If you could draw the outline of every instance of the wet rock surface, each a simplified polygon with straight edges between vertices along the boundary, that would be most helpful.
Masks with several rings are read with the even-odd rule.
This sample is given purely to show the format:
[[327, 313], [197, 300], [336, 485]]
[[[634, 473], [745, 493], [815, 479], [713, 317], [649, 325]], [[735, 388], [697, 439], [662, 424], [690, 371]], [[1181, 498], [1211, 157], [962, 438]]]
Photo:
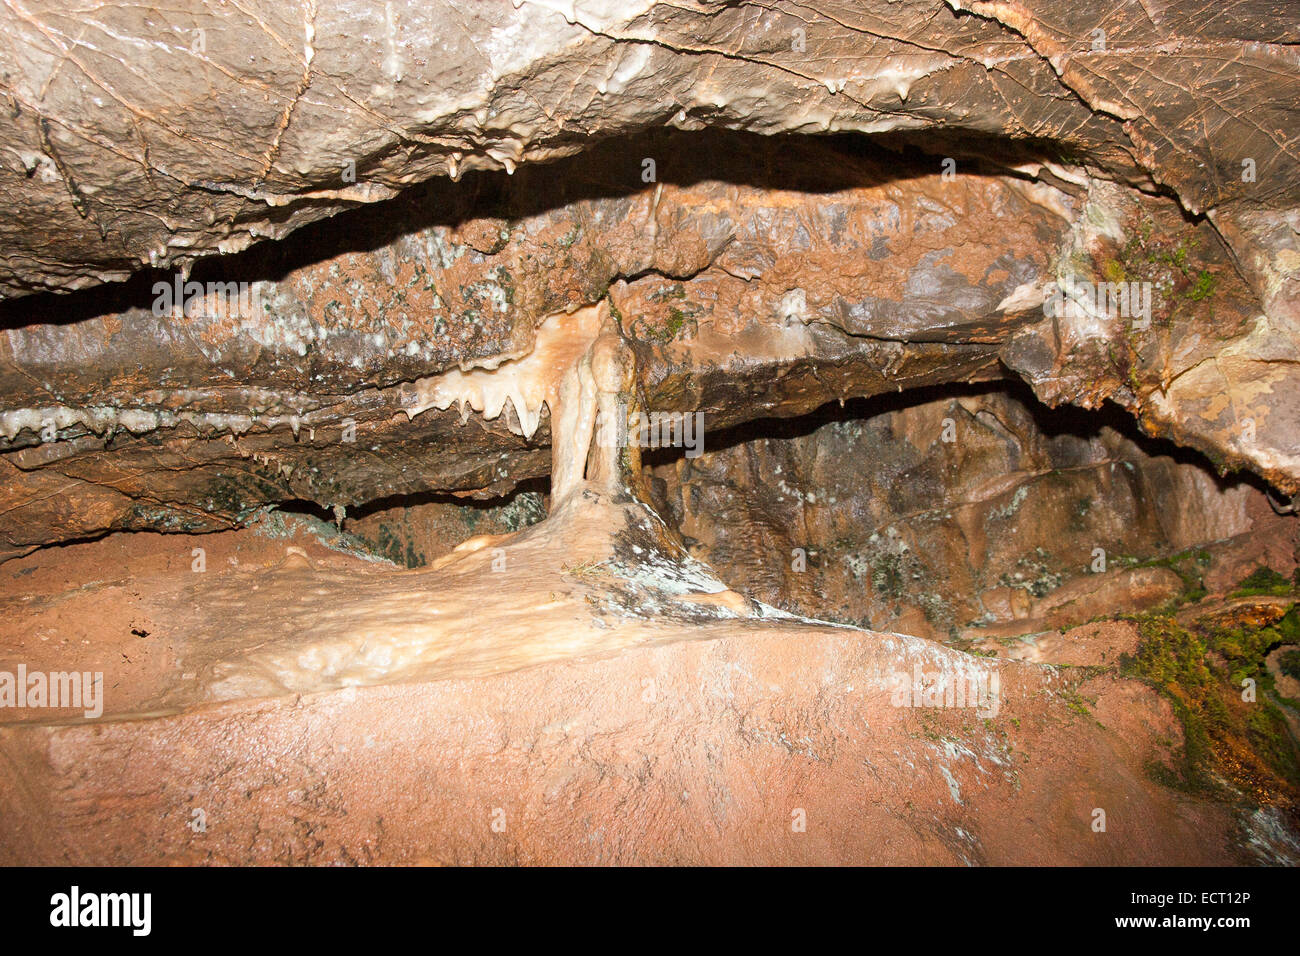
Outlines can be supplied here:
[[[193, 278], [206, 292], [200, 300], [174, 294], [177, 278], [60, 298], [23, 299], [9, 305], [0, 435], [0, 466], [6, 471], [0, 557], [115, 530], [208, 531], [239, 526], [266, 506], [295, 501], [353, 509], [399, 495], [445, 493], [498, 497], [546, 472], [549, 412], [537, 431], [522, 436], [514, 406], [492, 422], [434, 410], [408, 417], [421, 385], [454, 368], [490, 367], [530, 354], [543, 321], [607, 301], [637, 359], [639, 396], [648, 408], [702, 412], [713, 431], [761, 418], [806, 414], [830, 400], [1023, 375], [1041, 401], [1096, 407], [1108, 399], [1128, 408], [1148, 431], [1200, 450], [1220, 469], [1247, 465], [1286, 494], [1300, 487], [1292, 388], [1294, 337], [1263, 315], [1211, 228], [1188, 224], [1169, 201], [1128, 196], [1099, 185], [1071, 192], [1004, 173], [947, 175], [912, 149], [734, 136], [670, 134], [601, 148], [553, 166], [424, 187], [418, 196], [311, 227], [293, 245], [254, 250]], [[1152, 287], [1147, 326], [1132, 316], [1044, 316], [1044, 290], [1063, 276], [1092, 276]], [[662, 182], [629, 192], [608, 177], [646, 151], [675, 157]], [[246, 297], [233, 303], [222, 292], [228, 281]], [[177, 308], [153, 308], [160, 295]]]
[[[1041, 713], [1015, 712], [1022, 728], [1004, 739], [945, 713], [901, 710], [859, 693], [864, 684], [863, 649], [849, 641], [792, 637], [700, 642], [626, 654], [620, 658], [480, 680], [386, 687], [247, 708], [226, 707], [138, 727], [120, 723], [95, 734], [83, 728], [4, 730], [6, 757], [25, 763], [29, 788], [53, 798], [29, 801], [6, 785], [0, 854], [8, 863], [165, 863], [684, 864], [1235, 863], [1253, 859], [1230, 849], [1239, 827], [1224, 810], [1145, 790], [1139, 768], [1147, 743], [1127, 724], [1104, 730], [1045, 701]], [[1090, 839], [1090, 814], [1097, 803], [1125, 808], [1104, 839]], [[211, 822], [206, 837], [185, 829], [198, 800]], [[81, 804], [97, 808], [71, 834], [61, 823]], [[648, 680], [663, 694], [656, 706], [640, 703]], [[1136, 714], [1131, 701], [1118, 700], [1127, 722]], [[1105, 702], [1124, 688], [1104, 688]]]
[[[836, 397], [960, 379], [999, 376], [996, 343], [1028, 316], [999, 307], [1018, 287], [1046, 279], [1050, 248], [1064, 236], [1066, 222], [1030, 202], [1015, 179], [969, 177], [948, 183], [932, 171], [899, 182], [886, 154], [732, 137], [698, 143], [678, 135], [644, 146], [685, 155], [674, 182], [626, 195], [603, 183], [609, 169], [632, 159], [626, 148], [600, 150], [557, 167], [428, 190], [423, 202], [400, 206], [404, 219], [365, 213], [336, 228], [319, 227], [312, 260], [292, 268], [273, 253], [243, 256], [223, 277], [251, 283], [249, 315], [199, 305], [179, 318], [139, 306], [66, 324], [12, 328], [3, 445], [15, 451], [4, 533], [11, 549], [124, 528], [195, 531], [234, 526], [264, 505], [294, 499], [351, 507], [396, 494], [473, 491], [493, 497], [544, 473], [550, 419], [523, 443], [502, 422], [461, 424], [458, 415], [430, 411], [409, 422], [402, 415], [420, 382], [451, 368], [495, 363], [530, 352], [543, 319], [608, 298], [638, 354], [644, 398], [652, 407], [700, 409], [716, 428], [766, 412], [793, 415]], [[47, 488], [80, 485], [97, 504], [72, 516], [49, 512]], [[95, 467], [141, 476], [126, 487], [93, 488]], [[418, 471], [403, 449], [440, 448]], [[1007, 218], [1007, 228], [993, 238], [979, 225], [988, 215]], [[31, 405], [32, 378], [49, 383], [44, 402]], [[448, 225], [421, 225], [426, 202]], [[552, 208], [570, 191], [595, 195]], [[174, 465], [160, 482], [160, 459]], [[41, 435], [59, 437], [52, 452]]]
[[[25, 575], [28, 597], [9, 601], [0, 634], [0, 661], [17, 652], [34, 668], [75, 658], [110, 677], [104, 720], [67, 712], [5, 711], [0, 753], [12, 771], [0, 779], [0, 861], [31, 864], [270, 863], [912, 863], [1251, 863], [1270, 858], [1249, 843], [1258, 827], [1244, 810], [1154, 783], [1148, 767], [1175, 765], [1182, 730], [1164, 700], [1136, 681], [976, 658], [919, 638], [862, 631], [681, 598], [709, 584], [707, 574], [625, 576], [617, 551], [650, 544], [636, 518], [611, 559], [565, 542], [576, 532], [593, 545], [601, 537], [552, 517], [529, 538], [504, 541], [514, 573], [490, 573], [491, 550], [469, 550], [443, 570], [437, 586], [329, 551], [307, 535], [279, 541], [245, 531], [209, 536], [208, 572], [194, 575], [174, 536], [122, 535], [10, 562], [0, 573]], [[494, 616], [490, 633], [457, 608], [466, 599]], [[525, 558], [539, 544], [573, 556], [558, 565]], [[507, 581], [515, 600], [486, 606], [481, 594]], [[943, 706], [945, 681], [962, 687], [964, 707]], [[86, 581], [86, 567], [122, 569], [117, 580]], [[1096, 807], [1111, 808], [1107, 833], [1091, 830]], [[297, 693], [265, 695], [277, 681], [302, 682]], [[55, 638], [32, 656], [30, 630]], [[342, 653], [340, 641], [360, 642], [360, 653]], [[370, 635], [338, 624], [351, 616]], [[186, 827], [201, 809], [205, 830]], [[626, 620], [628, 606], [653, 610]]]
[[[1300, 641], [1300, 174], [1296, 11], [1276, 3], [823, 2], [809, 4], [481, 3], [462, 8], [349, 0], [217, 6], [185, 0], [166, 9], [14, 3], [0, 10], [0, 297], [0, 862], [1293, 863], [1300, 858], [1300, 745], [1294, 649]], [[102, 711], [12, 704], [3, 675], [19, 667], [99, 673]], [[611, 425], [676, 416], [697, 430], [609, 440]], [[206, 836], [184, 826], [196, 807], [213, 819]], [[978, 701], [944, 699], [959, 684]]]
[[[768, 133], [960, 128], [1060, 142], [1114, 176], [1172, 189], [1192, 212], [1273, 214], [1293, 207], [1300, 171], [1295, 155], [1293, 11], [1271, 4], [1239, 5], [1228, 15], [1209, 1], [1149, 10], [1139, 3], [1079, 4], [1063, 15], [1050, 3], [829, 3], [789, 9], [753, 4], [483, 4], [467, 10], [317, 0], [300, 6], [261, 3], [229, 13], [195, 2], [157, 11], [107, 4], [88, 17], [56, 7], [5, 11], [6, 138], [15, 145], [5, 168], [5, 192], [31, 211], [7, 226], [8, 283], [14, 291], [75, 287], [125, 275], [147, 264], [239, 249], [264, 236], [278, 236], [346, 205], [386, 197], [417, 181], [478, 168], [509, 169], [578, 151], [594, 140], [667, 124], [689, 129], [736, 126]], [[1255, 158], [1258, 176], [1245, 184], [1238, 173], [1243, 157]]]
[[658, 506], [685, 538], [693, 553], [752, 594], [787, 609], [855, 624], [961, 642], [1052, 629], [1103, 614], [1155, 607], [1193, 588], [1239, 548], [1276, 540], [1271, 556], [1253, 554], [1289, 575], [1295, 566], [1297, 521], [1275, 512], [1262, 483], [1216, 477], [1201, 456], [1144, 437], [1116, 407], [1093, 415], [1039, 407], [1027, 390], [982, 386], [828, 406], [805, 418], [754, 423], [712, 438], [718, 445], [691, 459], [679, 454], [653, 467]]

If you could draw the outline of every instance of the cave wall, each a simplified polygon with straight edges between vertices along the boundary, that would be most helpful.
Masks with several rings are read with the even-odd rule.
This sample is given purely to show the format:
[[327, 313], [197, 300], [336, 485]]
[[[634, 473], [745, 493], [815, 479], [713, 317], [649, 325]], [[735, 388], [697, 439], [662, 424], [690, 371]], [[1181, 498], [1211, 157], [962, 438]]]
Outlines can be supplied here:
[[[1149, 431], [1203, 451], [1221, 471], [1247, 465], [1287, 493], [1298, 487], [1294, 340], [1270, 323], [1221, 238], [1207, 221], [1190, 221], [1169, 198], [1144, 197], [1104, 182], [1045, 179], [995, 163], [951, 176], [909, 141], [754, 137], [728, 133], [665, 133], [612, 142], [553, 165], [430, 183], [396, 199], [306, 228], [289, 239], [195, 268], [191, 281], [248, 283], [248, 311], [233, 311], [214, 293], [172, 312], [154, 306], [178, 276], [153, 272], [119, 287], [15, 300], [5, 306], [0, 373], [0, 558], [118, 530], [205, 532], [236, 527], [287, 501], [356, 510], [397, 495], [452, 494], [496, 498], [549, 471], [549, 415], [526, 437], [512, 405], [494, 421], [437, 409], [408, 414], [419, 388], [451, 369], [496, 364], [530, 352], [542, 323], [594, 302], [608, 302], [637, 358], [639, 399], [650, 409], [701, 411], [715, 432], [756, 417], [803, 415], [825, 402], [938, 384], [1024, 378], [1047, 403], [1121, 404]], [[1047, 290], [1064, 276], [1099, 276], [1152, 285], [1151, 321], [1045, 316]], [[629, 189], [623, 174], [647, 151], [666, 157], [660, 182]]]
[[[0, 861], [30, 863], [680, 862], [1211, 863], [1295, 861], [1300, 765], [1292, 692], [1266, 660], [1298, 640], [1295, 509], [1300, 502], [1300, 83], [1294, 3], [813, 0], [807, 3], [521, 0], [449, 6], [358, 0], [74, 6], [53, 1], [0, 8], [0, 608], [0, 664], [103, 673], [106, 709], [5, 707], [0, 727]], [[704, 416], [705, 455], [598, 451], [584, 475], [585, 414], [614, 403]], [[898, 679], [925, 669], [942, 681], [1002, 681], [995, 714], [897, 701]], [[1150, 315], [1049, 308], [1055, 292], [1078, 283], [1136, 283], [1151, 291]], [[548, 379], [497, 408], [452, 386], [530, 363]], [[1109, 837], [1092, 827], [1098, 803], [1114, 811]]]
[[736, 586], [787, 610], [875, 629], [919, 634], [963, 644], [1079, 624], [1098, 616], [1143, 610], [1205, 592], [1227, 590], [1261, 563], [1289, 576], [1296, 565], [1300, 523], [1293, 515], [1278, 515], [1259, 481], [1218, 478], [1205, 458], [1144, 437], [1114, 406], [1091, 415], [1042, 407], [1025, 388], [980, 386], [945, 395], [942, 389], [827, 407], [801, 420], [758, 422], [705, 440], [706, 452], [692, 459], [679, 452], [652, 467], [654, 499], [694, 553]]

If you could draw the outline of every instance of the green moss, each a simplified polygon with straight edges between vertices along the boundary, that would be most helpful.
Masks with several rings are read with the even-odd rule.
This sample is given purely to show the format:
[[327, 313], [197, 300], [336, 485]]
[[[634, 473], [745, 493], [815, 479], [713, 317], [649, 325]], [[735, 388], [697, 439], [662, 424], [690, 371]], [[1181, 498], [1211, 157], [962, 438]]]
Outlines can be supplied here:
[[1214, 292], [1216, 283], [1209, 271], [1203, 269], [1199, 273], [1192, 287], [1186, 291], [1185, 296], [1194, 301], [1201, 301], [1211, 296]]
[[395, 529], [386, 523], [382, 523], [379, 527], [373, 547], [376, 553], [394, 563], [409, 568], [423, 567], [428, 562], [423, 552], [416, 549], [413, 541], [399, 530]]
[[1129, 674], [1147, 682], [1169, 700], [1184, 732], [1184, 743], [1176, 777], [1183, 789], [1206, 789], [1213, 768], [1210, 726], [1223, 722], [1223, 707], [1214, 705], [1218, 697], [1211, 693], [1214, 678], [1205, 662], [1206, 646], [1197, 636], [1176, 624], [1172, 616], [1152, 615], [1138, 621], [1141, 640], [1136, 656], [1122, 665]]
[[1290, 650], [1281, 655], [1278, 662], [1279, 668], [1283, 674], [1296, 680], [1300, 680], [1300, 650]]
[[1202, 577], [1203, 571], [1210, 563], [1211, 557], [1206, 549], [1193, 548], [1165, 556], [1143, 560], [1127, 557], [1118, 557], [1117, 562], [1133, 568], [1162, 567], [1170, 569], [1178, 575], [1183, 585], [1181, 593], [1171, 602], [1171, 608], [1198, 601], [1205, 597], [1207, 593]]
[[[1261, 802], [1294, 802], [1300, 795], [1300, 762], [1280, 710], [1266, 698], [1273, 685], [1263, 661], [1271, 647], [1285, 640], [1285, 633], [1300, 629], [1300, 618], [1293, 606], [1286, 617], [1271, 627], [1209, 627], [1200, 632], [1181, 625], [1171, 612], [1155, 613], [1132, 618], [1138, 625], [1141, 640], [1136, 654], [1122, 659], [1121, 672], [1148, 683], [1168, 700], [1183, 729], [1184, 744], [1169, 782], [1191, 791], [1220, 791], [1225, 780], [1236, 795], [1249, 794]], [[1254, 702], [1242, 700], [1243, 681], [1254, 680], [1257, 690]]]
[[1103, 264], [1102, 271], [1107, 281], [1113, 283], [1119, 283], [1128, 281], [1128, 274], [1123, 264], [1119, 260], [1111, 258], [1106, 260]]
[[907, 589], [908, 576], [903, 566], [903, 559], [901, 555], [893, 554], [886, 554], [877, 559], [873, 565], [871, 577], [873, 589], [876, 593], [890, 600], [899, 600]]
[[1092, 714], [1090, 706], [1095, 706], [1096, 702], [1095, 698], [1086, 698], [1073, 688], [1068, 688], [1058, 692], [1058, 696], [1065, 702], [1068, 709], [1081, 716], [1091, 718]]
[[1053, 562], [1050, 554], [1041, 548], [1036, 548], [1032, 555], [1023, 556], [1017, 560], [1016, 571], [1003, 573], [997, 582], [1004, 587], [1024, 589], [1034, 596], [1041, 598], [1057, 588], [1064, 582], [1064, 574], [1052, 569]]
[[1278, 572], [1266, 566], [1259, 566], [1243, 579], [1229, 596], [1235, 597], [1256, 596], [1286, 596], [1293, 591], [1293, 582]]
[[650, 341], [660, 343], [666, 343], [674, 340], [688, 324], [694, 329], [697, 328], [696, 316], [699, 308], [687, 302], [683, 308], [670, 308], [667, 320], [658, 325], [651, 323], [641, 316], [634, 320], [629, 331], [632, 336], [642, 341]]
[[234, 472], [218, 475], [206, 489], [204, 504], [208, 512], [224, 515], [238, 522], [242, 522], [264, 507], [267, 502], [281, 499], [287, 487], [277, 473], [274, 477], [267, 477], [256, 472], [265, 470], [255, 464], [251, 472]]
[[666, 329], [666, 333], [669, 339], [675, 338], [689, 317], [681, 309], [672, 309], [670, 313], [670, 319]]
[[1099, 270], [1109, 282], [1143, 281], [1153, 283], [1156, 288], [1153, 319], [1156, 325], [1167, 325], [1172, 322], [1180, 301], [1199, 303], [1212, 297], [1217, 286], [1214, 276], [1207, 268], [1200, 268], [1195, 254], [1201, 239], [1194, 227], [1188, 227], [1167, 235], [1156, 234], [1154, 221], [1145, 217], [1131, 229], [1118, 257], [1103, 261]]
[[582, 228], [580, 224], [574, 224], [571, 228], [565, 235], [558, 240], [558, 245], [560, 248], [569, 249], [578, 241], [582, 233]]
[[494, 510], [494, 517], [505, 532], [514, 532], [537, 523], [546, 517], [546, 510], [543, 496], [537, 492], [525, 491], [517, 494], [506, 504]]
[[207, 523], [202, 519], [174, 511], [165, 507], [158, 507], [135, 501], [128, 510], [127, 525], [132, 526], [145, 525], [152, 529], [184, 533], [196, 533], [211, 530]]
[[1186, 246], [1180, 243], [1172, 252], [1164, 254], [1164, 260], [1175, 267], [1180, 271], [1185, 273], [1187, 269], [1187, 253]]
[[669, 299], [686, 299], [685, 287], [682, 283], [678, 282], [663, 288], [657, 289], [649, 294], [648, 298], [652, 301], [657, 302], [662, 302]]

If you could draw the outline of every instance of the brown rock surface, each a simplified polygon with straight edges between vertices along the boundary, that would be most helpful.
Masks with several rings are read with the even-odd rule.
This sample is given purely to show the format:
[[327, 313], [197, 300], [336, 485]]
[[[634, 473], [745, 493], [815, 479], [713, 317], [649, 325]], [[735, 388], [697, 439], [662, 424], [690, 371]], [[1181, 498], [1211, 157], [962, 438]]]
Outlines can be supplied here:
[[[0, 573], [27, 593], [10, 601], [0, 627], [0, 665], [102, 671], [104, 718], [90, 721], [71, 711], [5, 709], [0, 734], [0, 860], [9, 863], [1107, 863], [1237, 863], [1289, 857], [1261, 839], [1258, 819], [1218, 801], [1167, 789], [1150, 768], [1168, 765], [1180, 745], [1180, 727], [1150, 687], [1110, 675], [1078, 678], [1030, 663], [988, 661], [916, 637], [857, 630], [794, 617], [731, 592], [683, 552], [646, 506], [585, 486], [569, 490], [546, 521], [512, 535], [474, 537], [423, 570], [397, 571], [325, 550], [308, 537], [286, 542], [247, 531], [212, 538], [201, 573], [169, 536], [119, 536], [11, 561]], [[89, 581], [91, 568], [108, 568], [118, 577]]]
[[[1249, 861], [1242, 832], [1227, 808], [1163, 789], [1142, 770], [1178, 735], [1165, 706], [1140, 684], [1110, 680], [1088, 686], [1096, 717], [1074, 712], [1069, 680], [1029, 664], [992, 664], [913, 638], [780, 619], [742, 629], [730, 611], [712, 621], [648, 620], [631, 648], [625, 625], [617, 631], [620, 653], [587, 626], [543, 657], [498, 628], [493, 658], [480, 658], [459, 641], [434, 678], [349, 686], [266, 699], [226, 699], [158, 717], [121, 714], [121, 703], [150, 696], [151, 648], [169, 647], [182, 668], [194, 666], [183, 643], [198, 617], [214, 632], [228, 633], [230, 606], [207, 600], [159, 615], [155, 589], [171, 581], [165, 536], [74, 545], [64, 563], [33, 556], [4, 569], [42, 581], [115, 556], [131, 571], [130, 589], [108, 582], [83, 589], [99, 616], [95, 623], [44, 602], [5, 615], [7, 654], [48, 627], [80, 620], [92, 646], [58, 656], [110, 674], [108, 721], [19, 721], [0, 728], [5, 773], [0, 780], [0, 860], [6, 863], [851, 863], [1217, 863]], [[327, 584], [329, 553], [306, 545], [314, 569], [284, 570], [281, 544], [242, 533], [211, 540], [210, 586], [249, 590], [249, 567], [264, 591], [275, 591], [279, 576], [307, 574]], [[910, 681], [916, 665], [925, 676], [999, 674], [997, 710], [894, 706], [896, 675]], [[275, 595], [249, 594], [267, 632], [300, 619]], [[411, 607], [409, 582], [385, 574], [388, 607]], [[440, 633], [468, 638], [474, 618], [461, 618]], [[337, 594], [319, 600], [317, 620], [349, 599]], [[1106, 833], [1091, 830], [1095, 807], [1107, 810]], [[512, 579], [524, 609], [534, 588]], [[446, 588], [418, 591], [446, 607]], [[202, 810], [206, 830], [194, 830], [194, 810]], [[130, 664], [105, 659], [130, 650]]]
[[[1275, 512], [1257, 483], [1215, 479], [1198, 457], [1141, 436], [1115, 409], [1089, 417], [1072, 410], [1046, 411], [1022, 390], [983, 387], [835, 406], [798, 421], [755, 423], [706, 441], [703, 455], [656, 463], [657, 504], [697, 557], [734, 585], [787, 610], [879, 629], [897, 630], [944, 639], [1013, 636], [1082, 623], [1095, 616], [1147, 609], [1178, 595], [1203, 574], [1216, 591], [1227, 591], [1259, 562], [1288, 574], [1296, 565], [1297, 521]], [[1179, 554], [1196, 556], [1186, 581], [1166, 564]]]
[[1124, 655], [1133, 655], [1139, 647], [1139, 635], [1137, 627], [1130, 621], [1105, 621], [1081, 626], [1062, 631], [1051, 631], [1033, 634], [1015, 642], [983, 641], [978, 648], [1010, 659], [1071, 666], [1113, 665]]
[[[1280, 40], [1293, 22], [1268, 6], [1208, 25], [1181, 9], [1153, 15], [1136, 2], [1072, 12], [1070, 40], [1034, 6], [875, 4], [816, 15], [741, 4], [697, 9], [651, 3], [625, 10], [574, 8], [571, 22], [545, 4], [476, 6], [447, 39], [435, 14], [396, 3], [380, 24], [371, 5], [315, 2], [302, 12], [138, 11], [107, 5], [88, 21], [57, 9], [4, 11], [15, 37], [5, 49], [12, 163], [0, 170], [0, 186], [22, 210], [0, 237], [11, 292], [86, 287], [80, 296], [28, 296], [6, 305], [0, 367], [0, 560], [45, 544], [123, 530], [215, 531], [241, 525], [266, 505], [298, 500], [348, 509], [396, 495], [467, 492], [494, 497], [544, 473], [546, 429], [521, 443], [508, 424], [460, 429], [454, 416], [395, 421], [412, 384], [448, 369], [526, 354], [546, 318], [610, 299], [637, 351], [647, 403], [705, 411], [714, 428], [810, 411], [827, 400], [1019, 374], [1048, 405], [1119, 403], [1149, 431], [1203, 451], [1220, 470], [1247, 466], [1289, 496], [1300, 492], [1294, 144], [1295, 56]], [[1044, 285], [1063, 280], [1153, 283], [1153, 322], [1043, 315]], [[178, 276], [141, 267], [192, 264], [208, 294], [185, 315], [154, 314], [156, 280], [169, 289]], [[209, 147], [218, 120], [247, 124], [246, 151]], [[230, 314], [211, 285], [247, 283], [247, 302]], [[146, 64], [169, 71], [166, 95], [140, 87]], [[428, 90], [429, 46], [441, 43], [435, 95]], [[416, 462], [430, 443], [447, 449], [443, 460]], [[317, 223], [350, 205], [383, 198], [385, 202]], [[872, 132], [874, 140], [796, 134]], [[383, 56], [356, 57], [381, 37]], [[289, 236], [242, 253], [258, 237]], [[1246, 182], [1238, 152], [1257, 167]], [[135, 274], [121, 287], [88, 287]], [[337, 439], [354, 422], [356, 443]]]
[[[1300, 73], [1294, 8], [1276, 3], [925, 0], [687, 3], [530, 0], [463, 5], [327, 0], [149, 7], [14, 0], [0, 19], [0, 455], [0, 862], [1241, 863], [1300, 860], [1300, 724], [1276, 650], [1300, 640]], [[9, 670], [90, 674], [103, 711], [15, 704]], [[629, 415], [689, 414], [704, 445], [608, 440]]]
[[[6, 139], [13, 144], [1, 188], [29, 211], [6, 226], [7, 283], [13, 291], [75, 287], [124, 276], [143, 265], [237, 250], [264, 236], [279, 236], [350, 204], [384, 198], [435, 175], [518, 167], [578, 151], [592, 141], [652, 126], [747, 128], [765, 133], [959, 129], [1059, 142], [1080, 158], [1134, 184], [1162, 183], [1190, 209], [1254, 225], [1281, 221], [1293, 209], [1300, 169], [1295, 152], [1295, 14], [1284, 5], [1251, 4], [1224, 11], [1206, 0], [1151, 11], [1138, 2], [1076, 4], [1063, 14], [1045, 0], [1021, 3], [827, 2], [791, 9], [754, 4], [481, 3], [458, 12], [451, 30], [448, 10], [416, 4], [318, 0], [303, 5], [261, 4], [229, 10], [188, 0], [163, 12], [107, 3], [91, 15], [54, 6], [7, 8], [1, 52], [8, 102]], [[1239, 174], [1241, 156], [1257, 159], [1257, 177], [1248, 184]]]

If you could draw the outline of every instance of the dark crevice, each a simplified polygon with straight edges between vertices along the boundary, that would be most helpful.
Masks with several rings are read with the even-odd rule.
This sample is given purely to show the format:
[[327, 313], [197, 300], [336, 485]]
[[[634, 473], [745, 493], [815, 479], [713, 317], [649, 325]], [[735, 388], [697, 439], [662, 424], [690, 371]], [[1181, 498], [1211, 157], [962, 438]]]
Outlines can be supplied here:
[[[1271, 485], [1248, 470], [1221, 475], [1212, 461], [1199, 451], [1176, 444], [1171, 440], [1147, 435], [1128, 411], [1111, 401], [1091, 410], [1065, 404], [1052, 409], [1039, 401], [1030, 387], [1021, 381], [1012, 380], [1002, 383], [956, 383], [923, 387], [870, 397], [828, 402], [808, 414], [788, 418], [766, 417], [711, 432], [705, 424], [704, 451], [719, 451], [761, 440], [785, 440], [808, 436], [828, 424], [865, 420], [947, 398], [1004, 393], [1021, 405], [1031, 414], [1035, 427], [1046, 439], [1068, 436], [1086, 440], [1098, 437], [1107, 428], [1134, 444], [1146, 457], [1168, 457], [1178, 464], [1195, 465], [1213, 479], [1220, 490], [1246, 484], [1263, 493], [1271, 493]], [[652, 469], [684, 458], [685, 449], [672, 447], [642, 450], [642, 465]]]
[[[1009, 175], [1008, 166], [1036, 159], [1060, 160], [1059, 147], [1047, 140], [1014, 141], [965, 131], [960, 145], [926, 153], [916, 135], [894, 133], [871, 135], [849, 134], [815, 137], [799, 134], [765, 135], [719, 130], [693, 132], [658, 130], [604, 141], [575, 156], [548, 163], [522, 165], [512, 177], [500, 171], [469, 171], [456, 183], [440, 176], [410, 187], [395, 198], [349, 210], [298, 228], [282, 239], [261, 241], [243, 252], [200, 260], [192, 265], [190, 281], [278, 281], [294, 270], [347, 253], [372, 252], [414, 232], [436, 226], [454, 227], [469, 220], [486, 217], [517, 218], [535, 215], [579, 201], [632, 196], [651, 188], [639, 178], [641, 157], [656, 156], [658, 181], [683, 187], [710, 179], [765, 189], [796, 189], [813, 194], [936, 174], [939, 155], [961, 155], [961, 175]], [[175, 269], [145, 268], [127, 281], [66, 293], [40, 293], [0, 303], [0, 330], [38, 324], [66, 325], [108, 314], [153, 307], [153, 283], [173, 280]], [[829, 149], [841, 162], [809, 162], [799, 156], [802, 147], [815, 145]]]
[[[549, 476], [521, 480], [509, 494], [484, 499], [463, 497], [441, 492], [427, 492], [404, 495], [393, 495], [375, 499], [347, 509], [347, 515], [350, 520], [357, 520], [395, 509], [416, 507], [428, 504], [438, 504], [454, 506], [482, 514], [510, 505], [522, 494], [533, 493], [549, 499], [550, 489]], [[332, 512], [316, 506], [318, 510], [332, 518]]]

